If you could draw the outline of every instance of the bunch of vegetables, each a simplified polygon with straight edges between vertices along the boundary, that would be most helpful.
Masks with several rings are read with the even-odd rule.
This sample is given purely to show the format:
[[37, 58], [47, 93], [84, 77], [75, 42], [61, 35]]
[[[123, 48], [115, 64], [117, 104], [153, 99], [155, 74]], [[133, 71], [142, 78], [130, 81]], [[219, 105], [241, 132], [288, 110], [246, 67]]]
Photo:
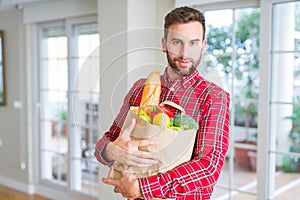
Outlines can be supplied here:
[[[167, 120], [166, 124], [166, 128], [168, 128], [179, 131], [180, 130], [199, 129], [198, 123], [190, 116], [182, 114], [180, 115], [176, 115], [169, 109], [165, 106], [159, 106], [160, 98], [161, 87], [160, 76], [159, 72], [152, 72], [148, 77], [146, 81], [144, 86], [143, 93], [140, 105], [140, 107], [144, 107], [140, 111], [138, 114], [138, 108], [134, 110], [135, 113], [140, 115], [138, 116], [147, 122], [156, 125], [161, 126], [165, 119]], [[144, 105], [156, 105], [156, 107], [148, 107]]]
[[[146, 122], [159, 126], [163, 125], [162, 124], [164, 119], [167, 120], [165, 124], [166, 128], [170, 128], [170, 129], [178, 131], [181, 130], [199, 129], [198, 123], [191, 117], [192, 116], [179, 114], [175, 115], [170, 109], [165, 106], [160, 106], [159, 108], [155, 108], [155, 107], [150, 111], [149, 115], [142, 109], [140, 110], [139, 117], [146, 121]], [[133, 111], [138, 115], [138, 108]]]

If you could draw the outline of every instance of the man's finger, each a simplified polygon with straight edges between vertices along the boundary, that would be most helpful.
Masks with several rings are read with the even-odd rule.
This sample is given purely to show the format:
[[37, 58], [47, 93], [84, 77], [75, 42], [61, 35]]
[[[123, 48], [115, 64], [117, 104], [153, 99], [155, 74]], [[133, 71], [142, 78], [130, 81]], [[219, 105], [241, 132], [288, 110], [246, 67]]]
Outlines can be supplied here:
[[123, 177], [126, 176], [127, 176], [128, 172], [122, 171], [121, 172], [121, 173]]
[[144, 139], [146, 140], [142, 140], [130, 141], [133, 143], [131, 144], [138, 147], [147, 146], [153, 146], [158, 144], [158, 141], [156, 140]]
[[119, 180], [117, 180], [106, 178], [102, 178], [102, 182], [106, 184], [111, 185], [117, 187], [119, 184]]
[[130, 166], [143, 167], [148, 167], [150, 166], [158, 163], [158, 159], [157, 159], [151, 155], [146, 156], [148, 157], [136, 156], [129, 156], [127, 161], [126, 164]]
[[[128, 160], [131, 159], [129, 160], [136, 159], [134, 160], [139, 159], [145, 159], [156, 160], [160, 160], [158, 156], [156, 154], [149, 152], [145, 151], [141, 151], [140, 150], [136, 151], [129, 151], [127, 152], [131, 154], [132, 155], [128, 155]], [[152, 161], [149, 162], [152, 163]], [[149, 163], [148, 161], [147, 163]]]
[[127, 169], [124, 168], [124, 165], [116, 162], [113, 164], [113, 168], [119, 171], [123, 171]]
[[117, 188], [119, 187], [115, 187], [114, 190], [115, 193], [121, 193], [121, 191]]

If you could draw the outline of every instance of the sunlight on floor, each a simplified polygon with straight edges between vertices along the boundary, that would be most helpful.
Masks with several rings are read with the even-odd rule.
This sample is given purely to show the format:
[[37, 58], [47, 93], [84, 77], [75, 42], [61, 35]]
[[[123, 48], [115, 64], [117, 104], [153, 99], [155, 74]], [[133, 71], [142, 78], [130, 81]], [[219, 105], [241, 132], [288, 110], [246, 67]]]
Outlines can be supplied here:
[[[234, 165], [234, 176], [231, 184], [232, 184], [235, 189], [231, 191], [231, 200], [256, 200], [257, 188], [257, 176], [256, 172], [254, 172], [248, 169], [244, 169]], [[295, 196], [299, 195], [300, 185], [300, 173], [286, 173], [282, 171], [277, 171], [275, 177], [275, 186], [274, 199], [277, 200], [295, 199]], [[213, 195], [213, 200], [226, 200], [230, 199], [229, 190], [224, 187], [229, 184], [229, 173], [228, 162], [224, 167], [220, 178], [216, 188]]]

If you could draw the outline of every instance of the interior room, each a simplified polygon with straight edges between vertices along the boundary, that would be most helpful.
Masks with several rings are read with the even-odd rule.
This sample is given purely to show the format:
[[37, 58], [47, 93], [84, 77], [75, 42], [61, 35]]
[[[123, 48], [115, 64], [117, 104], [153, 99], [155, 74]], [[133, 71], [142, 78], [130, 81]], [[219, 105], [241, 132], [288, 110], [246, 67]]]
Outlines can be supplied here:
[[143, 0], [0, 0], [0, 178], [0, 200], [27, 199], [45, 200], [50, 199], [62, 200], [67, 199], [90, 200], [123, 199], [120, 194], [115, 194], [112, 187], [103, 184], [101, 178], [107, 176], [109, 168], [99, 163], [94, 156], [96, 142], [108, 130], [121, 106], [124, 96], [138, 78], [145, 77], [152, 71], [164, 72], [167, 60], [162, 50], [161, 41], [165, 14], [176, 7], [190, 6], [203, 12], [206, 19], [206, 35], [207, 45], [198, 68], [203, 77], [215, 83], [230, 94], [230, 144], [225, 163], [212, 196], [214, 200], [258, 200], [270, 199], [279, 200], [294, 199], [300, 189], [300, 1], [293, 0]]

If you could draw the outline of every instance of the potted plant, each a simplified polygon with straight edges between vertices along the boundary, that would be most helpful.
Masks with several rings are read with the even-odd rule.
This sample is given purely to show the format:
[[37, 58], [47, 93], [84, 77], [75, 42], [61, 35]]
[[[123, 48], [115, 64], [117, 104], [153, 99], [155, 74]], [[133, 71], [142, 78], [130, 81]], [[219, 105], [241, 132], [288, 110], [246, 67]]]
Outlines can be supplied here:
[[[236, 148], [235, 146], [235, 161], [238, 166], [242, 168], [249, 169], [253, 170], [251, 171], [256, 171], [256, 150], [249, 149], [243, 148], [237, 146]], [[244, 140], [240, 141], [236, 141], [237, 144], [245, 144], [249, 145], [256, 146], [257, 142], [256, 140], [257, 134], [256, 132], [251, 134], [251, 137], [247, 138]]]
[[66, 136], [67, 134], [67, 111], [66, 109], [62, 109], [60, 112], [60, 118], [62, 122], [62, 132], [61, 132], [63, 136]]
[[[256, 132], [257, 124], [257, 113], [255, 105], [253, 102], [251, 102], [243, 107], [239, 105], [237, 105], [236, 110], [237, 108], [236, 114], [240, 115], [238, 116], [239, 120], [245, 119], [244, 120], [244, 126], [239, 126], [239, 129], [243, 130], [243, 131], [245, 135], [244, 139], [236, 141], [234, 142], [238, 144], [256, 145], [257, 143], [257, 130]], [[256, 151], [243, 148], [237, 146], [236, 148], [235, 146], [235, 161], [238, 166], [242, 168], [251, 169], [254, 171], [256, 170]]]
[[54, 136], [60, 133], [61, 135], [66, 136], [67, 132], [67, 109], [63, 107], [56, 115], [55, 121], [54, 119], [52, 122], [52, 135]]
[[[293, 108], [292, 115], [285, 118], [286, 119], [292, 120], [292, 127], [289, 133], [289, 137], [291, 141], [291, 145], [289, 151], [291, 152], [295, 152], [300, 153], [300, 105], [296, 104], [298, 105], [294, 105]], [[296, 172], [300, 171], [300, 158], [296, 157], [285, 156], [283, 159], [283, 170], [287, 172]], [[300, 96], [299, 96], [295, 98], [294, 102], [296, 103], [300, 103]]]
[[[289, 137], [291, 140], [292, 144], [290, 148], [290, 151], [293, 152], [299, 152], [300, 154], [300, 105], [294, 105], [293, 107], [293, 111], [291, 116], [286, 117], [286, 119], [288, 119], [292, 120], [292, 127], [289, 133]], [[299, 96], [295, 98], [294, 102], [296, 103], [300, 103], [300, 96]]]
[[[247, 156], [248, 156], [250, 164], [250, 169], [255, 172], [256, 172], [257, 164], [257, 151], [255, 150], [248, 150]], [[255, 139], [256, 140], [252, 142], [254, 143], [252, 144], [257, 145], [256, 139], [257, 141], [257, 133], [256, 131], [253, 135], [253, 136]]]

